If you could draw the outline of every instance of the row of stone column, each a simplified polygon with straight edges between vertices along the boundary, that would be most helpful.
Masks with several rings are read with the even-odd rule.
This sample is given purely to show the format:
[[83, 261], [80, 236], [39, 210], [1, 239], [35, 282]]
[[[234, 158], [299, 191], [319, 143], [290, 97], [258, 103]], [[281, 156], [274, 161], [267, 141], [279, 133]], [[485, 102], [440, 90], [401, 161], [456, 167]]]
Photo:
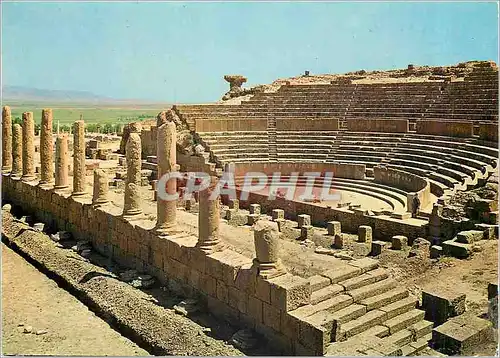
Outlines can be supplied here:
[[[11, 172], [11, 176], [20, 176], [23, 181], [35, 180], [34, 149], [34, 124], [32, 111], [23, 113], [22, 129], [18, 124], [12, 125], [10, 108], [6, 106], [2, 111], [3, 140], [2, 145], [2, 172]], [[69, 188], [68, 171], [68, 134], [57, 135], [56, 144], [55, 174], [53, 164], [53, 146], [52, 127], [53, 115], [51, 109], [43, 109], [42, 114], [40, 143], [41, 169], [40, 185], [54, 185], [54, 190]], [[125, 185], [125, 192], [123, 216], [130, 218], [139, 217], [142, 213], [140, 192], [142, 159], [140, 131], [141, 127], [138, 123], [130, 125], [130, 134], [126, 146], [127, 177]], [[199, 192], [199, 214], [198, 218], [199, 234], [197, 247], [207, 254], [221, 250], [223, 246], [219, 234], [220, 212], [220, 196], [211, 197], [217, 185], [216, 178], [213, 177], [208, 188]], [[261, 274], [265, 276], [276, 275], [283, 271], [278, 258], [278, 228], [275, 222], [259, 222], [255, 229], [256, 262]], [[162, 120], [158, 122], [157, 149], [158, 179], [170, 172], [178, 171], [176, 160], [176, 127], [173, 121]], [[72, 196], [85, 195], [85, 156], [84, 123], [81, 119], [74, 124], [73, 190]], [[165, 201], [158, 197], [157, 204], [157, 221], [156, 230], [161, 235], [170, 235], [176, 233], [176, 200]], [[107, 175], [103, 170], [97, 169], [94, 173], [94, 182], [92, 200], [94, 206], [107, 204], [109, 185]], [[177, 186], [176, 179], [170, 179], [166, 185], [166, 193], [172, 195], [176, 194]]]
[[[9, 173], [13, 177], [19, 177], [24, 181], [32, 181], [36, 180], [34, 159], [35, 153], [35, 126], [32, 112], [26, 112], [22, 114], [22, 127], [18, 124], [12, 125], [12, 119], [10, 107], [4, 106], [2, 110], [2, 173]], [[51, 109], [43, 109], [41, 120], [40, 145], [40, 185], [54, 185], [54, 189], [64, 189], [69, 187], [68, 174], [68, 134], [61, 134], [57, 136], [56, 143], [55, 174], [54, 172], [53, 143], [52, 125], [53, 121], [53, 114]], [[73, 168], [73, 189], [72, 196], [85, 195], [85, 153], [84, 120], [74, 122], [73, 139], [74, 143]]]

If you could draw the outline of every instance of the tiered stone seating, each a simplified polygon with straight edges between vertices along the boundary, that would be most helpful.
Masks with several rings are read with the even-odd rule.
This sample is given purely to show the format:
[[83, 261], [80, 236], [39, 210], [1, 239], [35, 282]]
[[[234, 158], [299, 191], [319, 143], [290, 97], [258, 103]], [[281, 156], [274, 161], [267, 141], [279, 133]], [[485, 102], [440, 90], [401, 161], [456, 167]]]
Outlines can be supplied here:
[[[376, 198], [389, 204], [394, 212], [402, 212], [406, 211], [407, 193], [403, 190], [377, 183], [370, 179], [364, 180], [358, 180], [339, 178], [334, 178], [330, 186], [331, 190], [348, 191], [353, 192]], [[322, 188], [324, 184], [324, 177], [318, 177], [315, 181], [314, 186]], [[244, 176], [237, 176], [235, 179], [235, 183], [237, 187], [241, 187], [244, 182]], [[297, 183], [300, 186], [305, 186], [307, 182], [307, 177], [299, 176]], [[290, 182], [291, 177], [288, 175], [281, 175], [280, 180], [286, 183]], [[270, 176], [268, 183], [271, 183], [271, 178]]]
[[289, 162], [304, 161], [313, 162], [317, 161], [321, 162], [325, 161], [331, 149], [336, 137], [337, 132], [329, 131], [276, 131], [277, 156], [277, 160], [281, 162]]
[[479, 179], [483, 178], [497, 166], [498, 149], [484, 145], [471, 139], [464, 139], [408, 134], [365, 133], [351, 132], [339, 132], [336, 137], [336, 141], [327, 161], [332, 161], [356, 163], [363, 163], [369, 168], [379, 164], [383, 164], [393, 168], [410, 172], [427, 178], [431, 184], [431, 191], [438, 196], [442, 196], [446, 191], [464, 190], [477, 184]]
[[[328, 277], [329, 281], [319, 279], [317, 275], [310, 278], [312, 293], [310, 304], [289, 312], [291, 316], [296, 317], [324, 330], [326, 334], [331, 334], [331, 343], [327, 343], [326, 355], [344, 356], [363, 355], [359, 349], [372, 348], [371, 355], [402, 355], [403, 351], [407, 354], [417, 354], [419, 349], [424, 349], [431, 338], [432, 322], [424, 321], [424, 311], [417, 309], [418, 299], [409, 295], [406, 289], [398, 287], [398, 283], [391, 278], [387, 270], [378, 267], [378, 261], [368, 258], [364, 258], [320, 274], [324, 277]], [[416, 348], [410, 349], [413, 344]]]
[[224, 163], [229, 162], [265, 162], [269, 160], [268, 147], [269, 140], [267, 132], [209, 132], [199, 133], [200, 137], [208, 146], [209, 151], [215, 156], [216, 162]]

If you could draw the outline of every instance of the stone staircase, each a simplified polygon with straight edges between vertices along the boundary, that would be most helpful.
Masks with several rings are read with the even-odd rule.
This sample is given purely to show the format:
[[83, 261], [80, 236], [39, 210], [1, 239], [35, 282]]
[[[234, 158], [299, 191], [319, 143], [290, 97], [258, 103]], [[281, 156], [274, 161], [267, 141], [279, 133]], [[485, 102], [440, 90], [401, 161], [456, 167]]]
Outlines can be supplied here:
[[267, 119], [267, 130], [269, 143], [268, 145], [268, 149], [269, 161], [272, 162], [277, 162], [278, 156], [277, 145], [276, 122], [276, 118], [270, 114]]
[[416, 355], [428, 346], [427, 342], [431, 339], [432, 323], [424, 320], [424, 311], [417, 309], [418, 299], [409, 295], [407, 290], [398, 286], [397, 282], [391, 278], [387, 270], [378, 266], [378, 261], [370, 258], [362, 258], [310, 278], [312, 292], [310, 304], [288, 313], [303, 320], [316, 327], [321, 327], [331, 339], [323, 344], [327, 356], [378, 355]]

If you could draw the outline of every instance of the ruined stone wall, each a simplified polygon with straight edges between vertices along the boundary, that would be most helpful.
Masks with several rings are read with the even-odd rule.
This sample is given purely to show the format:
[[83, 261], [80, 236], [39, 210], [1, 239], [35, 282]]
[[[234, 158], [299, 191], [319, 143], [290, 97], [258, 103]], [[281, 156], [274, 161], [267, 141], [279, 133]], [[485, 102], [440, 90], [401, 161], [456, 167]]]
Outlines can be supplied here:
[[311, 291], [309, 280], [288, 273], [279, 277], [267, 279], [257, 275], [251, 259], [229, 249], [206, 255], [196, 247], [198, 237], [190, 235], [158, 236], [151, 221], [127, 220], [121, 214], [123, 210], [112, 205], [93, 207], [89, 197], [72, 197], [69, 193], [57, 192], [47, 187], [39, 186], [36, 181], [26, 182], [3, 175], [2, 190], [3, 198], [18, 205], [38, 219], [61, 230], [71, 231], [77, 240], [90, 240], [96, 250], [123, 265], [154, 275], [164, 284], [175, 286], [184, 291], [186, 295], [198, 297], [213, 314], [234, 324], [254, 329], [282, 350], [285, 355], [323, 355], [331, 334], [288, 313], [310, 302]]
[[409, 131], [409, 121], [406, 119], [380, 119], [358, 118], [346, 118], [347, 127], [349, 131], [366, 132], [376, 132], [399, 133], [405, 133]]
[[313, 131], [335, 131], [339, 129], [339, 122], [338, 118], [309, 118], [305, 117], [303, 118], [281, 118], [276, 121], [276, 129], [279, 131], [295, 131], [299, 130], [306, 131], [310, 130]]
[[473, 122], [460, 121], [440, 120], [416, 120], [416, 132], [419, 134], [423, 134], [438, 135], [456, 137], [464, 137], [468, 138], [473, 136], [473, 129], [474, 125]]
[[[388, 215], [379, 215], [381, 216], [369, 215], [368, 210], [352, 210], [345, 208], [322, 207], [317, 205], [308, 203], [288, 200], [278, 197], [273, 200], [269, 200], [267, 195], [256, 193], [249, 193], [249, 197], [247, 201], [240, 200], [238, 205], [242, 208], [248, 208], [250, 204], [261, 204], [262, 212], [269, 213], [274, 209], [284, 209], [287, 219], [296, 220], [297, 215], [304, 214], [310, 215], [312, 223], [319, 226], [326, 226], [327, 222], [334, 220], [341, 222], [343, 232], [357, 233], [359, 226], [366, 225], [373, 227], [373, 238], [380, 240], [389, 240], [396, 235], [404, 235], [408, 237], [410, 241], [418, 237], [426, 237], [426, 233], [428, 224], [416, 225], [409, 224], [407, 221], [393, 218]], [[238, 198], [242, 190], [236, 190]]]
[[423, 178], [417, 175], [395, 169], [379, 166], [374, 166], [374, 181], [386, 185], [404, 190], [409, 192], [407, 198], [407, 208], [408, 212], [411, 212], [413, 207], [413, 199], [416, 194], [421, 202], [421, 207], [425, 207], [431, 203], [431, 198], [430, 183]]
[[243, 131], [267, 131], [267, 119], [252, 119], [248, 118], [240, 119], [195, 119], [195, 132], [220, 132]]
[[479, 126], [479, 135], [480, 139], [490, 141], [498, 142], [498, 123], [480, 123]]
[[323, 173], [328, 172], [333, 172], [334, 177], [350, 179], [356, 179], [360, 180], [365, 179], [365, 174], [366, 166], [363, 164], [335, 163], [293, 163], [284, 162], [280, 163], [235, 163], [235, 176], [242, 176], [249, 172], [263, 172], [270, 175], [274, 172], [279, 172], [283, 175], [288, 175], [294, 172], [304, 173], [307, 172], [319, 172]]

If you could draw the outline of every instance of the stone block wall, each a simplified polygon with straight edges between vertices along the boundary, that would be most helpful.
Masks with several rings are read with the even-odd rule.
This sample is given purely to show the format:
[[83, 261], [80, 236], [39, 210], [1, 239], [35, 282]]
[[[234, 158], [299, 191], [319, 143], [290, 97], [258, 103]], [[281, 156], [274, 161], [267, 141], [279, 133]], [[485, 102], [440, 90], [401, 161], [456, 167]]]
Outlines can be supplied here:
[[363, 164], [335, 163], [290, 163], [286, 162], [276, 163], [235, 163], [235, 176], [243, 176], [248, 172], [261, 172], [270, 175], [275, 172], [279, 172], [283, 175], [288, 175], [294, 172], [299, 172], [301, 174], [307, 172], [318, 172], [322, 173], [329, 172], [333, 172], [334, 177], [350, 179], [365, 179], [365, 174], [366, 166]]
[[431, 203], [431, 198], [430, 183], [425, 179], [417, 175], [395, 169], [379, 166], [374, 166], [374, 181], [383, 184], [398, 188], [409, 192], [407, 198], [407, 211], [411, 213], [413, 206], [413, 199], [416, 194], [421, 202], [421, 207], [425, 207]]
[[346, 121], [348, 131], [365, 132], [376, 132], [399, 133], [407, 133], [409, 130], [409, 121], [406, 119], [379, 119], [357, 118], [348, 118]]
[[473, 136], [473, 130], [474, 126], [473, 122], [462, 121], [440, 120], [416, 120], [416, 133], [421, 134], [438, 135], [456, 137], [463, 137], [467, 138]]
[[243, 118], [241, 119], [196, 119], [194, 126], [196, 132], [221, 132], [244, 131], [267, 131], [267, 119], [257, 119]]
[[335, 131], [339, 129], [339, 123], [338, 118], [309, 118], [305, 117], [303, 118], [279, 118], [276, 122], [276, 130], [281, 131], [295, 131], [299, 130], [304, 131]]
[[92, 207], [90, 198], [77, 198], [38, 186], [36, 182], [23, 182], [5, 175], [2, 179], [2, 193], [4, 198], [18, 205], [38, 219], [62, 230], [71, 231], [77, 240], [90, 240], [96, 250], [125, 266], [154, 275], [164, 284], [181, 289], [186, 295], [196, 297], [202, 301], [213, 314], [234, 324], [254, 329], [270, 341], [285, 354], [324, 355], [325, 343], [330, 341], [330, 333], [288, 313], [310, 302], [311, 290], [309, 280], [288, 273], [271, 279], [265, 279], [258, 275], [251, 259], [230, 249], [206, 255], [196, 248], [198, 237], [186, 234], [159, 237], [154, 230], [155, 221], [132, 221], [124, 219], [121, 215], [122, 209], [114, 206]]
[[479, 136], [482, 140], [498, 142], [498, 123], [480, 123], [479, 126]]

